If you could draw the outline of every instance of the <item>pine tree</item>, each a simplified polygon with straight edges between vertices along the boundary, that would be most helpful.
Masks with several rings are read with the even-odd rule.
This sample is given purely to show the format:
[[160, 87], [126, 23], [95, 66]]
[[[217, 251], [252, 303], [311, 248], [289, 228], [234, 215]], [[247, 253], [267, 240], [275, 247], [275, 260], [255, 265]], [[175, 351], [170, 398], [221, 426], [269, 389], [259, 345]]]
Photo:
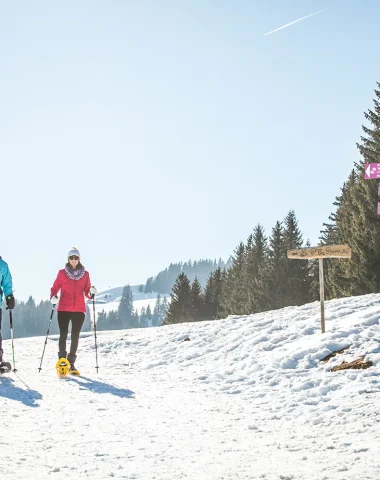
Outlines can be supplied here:
[[[358, 177], [356, 171], [352, 170], [347, 180], [342, 187], [340, 196], [336, 197], [334, 204], [336, 211], [330, 215], [329, 219], [331, 223], [325, 224], [326, 230], [322, 231], [321, 241], [322, 245], [345, 244], [351, 245], [351, 231], [353, 227], [353, 215], [351, 209], [351, 202], [352, 192], [357, 182]], [[349, 295], [352, 291], [352, 284], [354, 280], [351, 278], [349, 261], [342, 259], [326, 259], [324, 261], [325, 295], [326, 299], [333, 298], [338, 298], [342, 296]]]
[[168, 308], [166, 317], [163, 323], [165, 325], [192, 321], [192, 309], [191, 286], [188, 277], [182, 272], [177, 278], [172, 290], [171, 297], [171, 301]]
[[160, 315], [161, 297], [159, 293], [158, 292], [157, 296], [153, 312], [152, 319], [152, 326], [158, 326], [160, 323]]
[[270, 299], [270, 308], [275, 309], [282, 308], [285, 304], [285, 296], [287, 280], [286, 271], [287, 265], [287, 255], [284, 237], [284, 230], [281, 222], [277, 221], [274, 228], [272, 230], [272, 235], [269, 239], [268, 260], [269, 265], [268, 266], [269, 271], [268, 274], [268, 292]]
[[258, 224], [254, 229], [253, 235], [249, 237], [245, 251], [246, 257], [244, 276], [246, 284], [247, 296], [245, 304], [245, 311], [248, 313], [257, 313], [269, 309], [268, 282], [268, 270], [267, 241], [263, 227]]
[[[305, 280], [305, 296], [306, 294], [305, 303], [313, 302], [319, 300], [320, 296], [319, 268], [319, 259], [309, 259], [307, 262], [307, 269], [306, 267], [307, 274]], [[326, 285], [326, 272], [327, 268], [326, 261], [327, 259], [323, 259], [324, 283], [324, 289], [325, 299], [329, 290]], [[312, 246], [308, 240], [304, 248], [309, 248]]]
[[205, 313], [204, 317], [208, 320], [215, 319], [219, 319], [223, 315], [223, 311], [220, 304], [222, 297], [223, 283], [226, 273], [224, 269], [223, 273], [219, 266], [214, 272], [210, 274], [207, 282], [204, 294], [204, 309]]
[[152, 319], [153, 317], [150, 305], [148, 303], [147, 309], [146, 307], [146, 312], [145, 317], [146, 315], [145, 323], [145, 327], [149, 327], [152, 326]]
[[25, 305], [25, 309], [27, 318], [27, 331], [30, 336], [34, 336], [35, 332], [37, 326], [36, 307], [35, 301], [31, 295]]
[[199, 321], [204, 319], [204, 301], [203, 299], [202, 288], [196, 276], [191, 286], [191, 292], [192, 314], [192, 321]]
[[354, 183], [347, 191], [345, 204], [341, 206], [339, 213], [343, 218], [339, 218], [338, 227], [344, 241], [352, 247], [352, 260], [346, 260], [342, 267], [343, 274], [341, 284], [345, 284], [345, 288], [341, 291], [345, 295], [357, 295], [379, 291], [380, 285], [380, 220], [377, 214], [378, 186], [373, 180], [364, 180], [364, 163], [380, 163], [380, 90], [375, 90], [374, 109], [365, 113], [365, 117], [370, 126], [363, 126], [364, 135], [361, 140], [357, 145], [363, 160], [356, 167], [357, 178]]
[[97, 314], [96, 326], [97, 330], [101, 331], [104, 330], [109, 330], [107, 315], [104, 309], [102, 311]]
[[159, 322], [159, 323], [157, 324], [162, 325], [163, 322], [167, 315], [168, 307], [168, 298], [165, 296], [162, 301], [161, 306], [160, 304]]
[[142, 306], [140, 311], [139, 318], [139, 327], [141, 328], [145, 328], [146, 326], [146, 310], [144, 306]]
[[133, 294], [130, 286], [126, 285], [123, 290], [121, 300], [119, 305], [117, 314], [120, 322], [121, 328], [125, 329], [126, 328], [133, 328], [132, 324], [135, 325], [135, 321], [133, 319]]
[[113, 310], [112, 310], [108, 312], [107, 317], [108, 329], [113, 330], [118, 330], [122, 328], [121, 325], [121, 320], [119, 316], [117, 311]]
[[153, 326], [153, 317], [150, 305], [148, 303], [148, 305], [145, 309], [144, 305], [141, 309], [139, 317], [139, 327], [142, 328], [147, 328]]
[[357, 145], [362, 157], [362, 161], [356, 165], [355, 172], [351, 174], [349, 180], [342, 190], [342, 200], [337, 210], [337, 226], [343, 243], [348, 244], [352, 250], [352, 258], [348, 260], [342, 260], [335, 262], [330, 277], [333, 281], [333, 292], [338, 296], [357, 295], [379, 291], [380, 283], [380, 220], [376, 211], [376, 207], [378, 200], [378, 186], [375, 181], [363, 179], [364, 165], [368, 163], [376, 163], [380, 161], [380, 91], [375, 89], [374, 109], [365, 113], [365, 119], [370, 122], [370, 127], [362, 126], [365, 134]]
[[139, 315], [137, 311], [138, 310], [134, 310], [130, 319], [130, 327], [128, 328], [138, 328], [139, 326]]
[[145, 283], [144, 293], [151, 293], [153, 291], [152, 288], [153, 277], [149, 277], [151, 278], [148, 278], [146, 284]]
[[224, 311], [228, 314], [233, 314], [237, 315], [246, 313], [244, 306], [245, 306], [247, 295], [244, 275], [245, 265], [245, 246], [243, 242], [241, 242], [235, 250], [232, 259], [232, 266], [227, 272], [225, 281], [223, 285], [223, 289], [221, 301], [221, 305]]
[[[288, 259], [286, 263], [286, 278], [287, 278], [284, 302], [284, 306], [302, 305], [310, 300], [311, 281], [309, 271], [308, 260], [292, 260]], [[301, 232], [296, 219], [295, 213], [292, 209], [286, 217], [284, 221], [284, 245], [286, 250], [295, 249], [303, 248], [303, 241]]]
[[336, 213], [331, 216], [332, 221], [325, 234], [339, 242], [350, 246], [352, 250], [352, 256], [351, 260], [341, 259], [336, 259], [326, 262], [326, 284], [330, 290], [329, 297], [337, 297], [363, 294], [380, 291], [380, 220], [376, 211], [376, 207], [378, 200], [378, 186], [375, 181], [363, 179], [364, 165], [368, 163], [380, 163], [380, 90], [375, 90], [374, 109], [364, 114], [369, 126], [363, 126], [364, 135], [357, 145], [362, 157], [362, 161], [358, 163], [343, 186], [340, 197], [336, 200]]

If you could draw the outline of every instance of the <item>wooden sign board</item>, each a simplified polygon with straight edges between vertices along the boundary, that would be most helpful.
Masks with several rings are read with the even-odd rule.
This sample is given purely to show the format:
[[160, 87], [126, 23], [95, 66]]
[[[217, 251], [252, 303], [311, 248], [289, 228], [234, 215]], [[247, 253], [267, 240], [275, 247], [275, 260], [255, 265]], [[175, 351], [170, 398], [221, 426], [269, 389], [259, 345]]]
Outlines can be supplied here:
[[326, 245], [328, 246], [323, 246], [306, 248], [290, 250], [287, 251], [287, 257], [290, 259], [306, 259], [329, 258], [351, 258], [351, 248], [346, 245]]

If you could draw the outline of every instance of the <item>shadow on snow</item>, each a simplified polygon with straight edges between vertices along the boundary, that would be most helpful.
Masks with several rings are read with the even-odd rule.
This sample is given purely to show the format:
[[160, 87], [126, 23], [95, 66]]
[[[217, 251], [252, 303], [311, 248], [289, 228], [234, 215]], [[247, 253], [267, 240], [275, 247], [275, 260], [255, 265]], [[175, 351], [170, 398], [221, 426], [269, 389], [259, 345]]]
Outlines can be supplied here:
[[66, 379], [73, 382], [78, 384], [81, 390], [85, 390], [86, 389], [99, 394], [109, 393], [113, 395], [118, 396], [122, 398], [133, 398], [134, 392], [130, 390], [117, 387], [113, 385], [108, 384], [104, 382], [97, 381], [83, 376], [77, 377], [72, 376]]
[[38, 392], [29, 388], [27, 391], [17, 386], [12, 378], [1, 376], [0, 381], [0, 397], [2, 397], [21, 402], [26, 406], [34, 408], [40, 405], [36, 402], [42, 399], [42, 395]]

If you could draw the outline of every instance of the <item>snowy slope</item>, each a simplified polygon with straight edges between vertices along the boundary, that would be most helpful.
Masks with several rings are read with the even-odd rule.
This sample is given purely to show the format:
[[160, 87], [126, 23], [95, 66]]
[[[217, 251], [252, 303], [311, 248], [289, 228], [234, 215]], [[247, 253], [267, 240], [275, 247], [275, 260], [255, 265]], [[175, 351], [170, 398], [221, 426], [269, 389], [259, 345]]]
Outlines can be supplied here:
[[[103, 310], [107, 313], [113, 310], [117, 311], [119, 306], [124, 286], [111, 287], [99, 289], [96, 298], [95, 307], [96, 315]], [[150, 304], [152, 313], [156, 302], [157, 296], [157, 292], [149, 293], [138, 292], [138, 286], [131, 286], [133, 297], [133, 305], [135, 310], [140, 314], [143, 307], [146, 309]], [[168, 297], [168, 302], [170, 299], [170, 294], [162, 294], [160, 298]]]
[[[6, 479], [154, 479], [238, 480], [245, 479], [285, 480], [359, 480], [380, 478], [380, 430], [379, 426], [380, 382], [380, 294], [331, 301], [326, 303], [326, 334], [320, 334], [319, 307], [317, 303], [249, 316], [232, 317], [219, 321], [185, 324], [156, 328], [98, 333], [100, 375], [95, 372], [95, 353], [92, 333], [83, 334], [77, 364], [83, 377], [57, 379], [53, 366], [56, 360], [57, 338], [48, 341], [42, 372], [37, 371], [44, 338], [15, 339], [18, 373], [0, 377], [0, 401], [2, 405], [0, 475]], [[370, 359], [375, 365], [366, 370], [329, 371], [332, 366], [360, 356]], [[319, 362], [327, 353], [350, 346], [350, 348], [327, 363]], [[5, 341], [6, 358], [11, 359], [11, 343]]]

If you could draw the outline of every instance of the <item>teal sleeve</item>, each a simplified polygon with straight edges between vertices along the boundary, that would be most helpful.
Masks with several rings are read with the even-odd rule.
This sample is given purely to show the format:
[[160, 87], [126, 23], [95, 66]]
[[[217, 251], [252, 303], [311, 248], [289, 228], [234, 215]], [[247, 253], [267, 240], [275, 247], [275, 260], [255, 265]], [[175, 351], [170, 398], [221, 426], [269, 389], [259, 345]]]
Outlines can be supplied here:
[[13, 289], [12, 284], [12, 278], [7, 264], [4, 265], [3, 274], [2, 285], [3, 291], [5, 296], [12, 294]]

